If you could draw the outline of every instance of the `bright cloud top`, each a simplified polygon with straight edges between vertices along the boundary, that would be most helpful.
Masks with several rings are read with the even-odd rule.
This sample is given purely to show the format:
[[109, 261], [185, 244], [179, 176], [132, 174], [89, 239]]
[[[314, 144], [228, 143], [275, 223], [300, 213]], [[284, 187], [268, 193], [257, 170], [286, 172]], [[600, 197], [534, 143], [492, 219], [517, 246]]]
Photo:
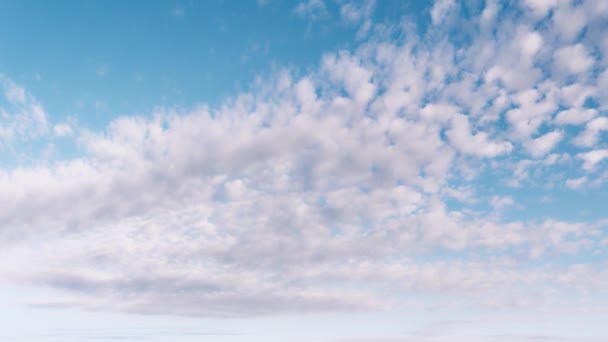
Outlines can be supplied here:
[[[498, 1], [467, 9], [476, 13], [469, 19], [460, 15], [464, 5], [454, 1], [437, 1], [430, 11], [430, 24], [416, 27], [405, 20], [395, 25], [370, 23], [373, 4], [342, 4], [341, 13], [351, 25], [360, 25], [360, 44], [355, 50], [328, 52], [315, 69], [305, 73], [285, 69], [255, 84], [254, 91], [231, 98], [220, 106], [203, 105], [189, 110], [165, 108], [145, 116], [121, 116], [100, 132], [74, 124], [49, 122], [43, 108], [29, 91], [0, 75], [5, 101], [0, 103], [0, 147], [13, 150], [23, 140], [39, 142], [70, 139], [86, 152], [70, 159], [47, 160], [0, 169], [0, 245], [0, 273], [4, 282], [57, 290], [58, 299], [32, 303], [124, 312], [224, 317], [334, 311], [391, 310], [416, 300], [415, 292], [442, 296], [445, 305], [542, 308], [575, 304], [587, 309], [604, 308], [608, 303], [591, 299], [608, 285], [605, 257], [608, 221], [538, 217], [514, 218], [505, 213], [514, 206], [532, 213], [509, 189], [538, 186], [548, 191], [583, 191], [607, 186], [608, 45], [605, 22], [608, 2], [527, 1], [508, 8]], [[293, 10], [298, 14], [322, 21], [328, 9], [323, 1], [304, 1]]]

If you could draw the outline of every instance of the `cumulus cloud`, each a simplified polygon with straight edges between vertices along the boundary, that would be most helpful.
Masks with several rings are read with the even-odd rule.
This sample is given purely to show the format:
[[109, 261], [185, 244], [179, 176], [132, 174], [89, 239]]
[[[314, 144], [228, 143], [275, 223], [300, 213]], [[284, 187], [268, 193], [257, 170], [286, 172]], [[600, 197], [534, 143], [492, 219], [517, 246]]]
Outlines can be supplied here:
[[596, 169], [597, 165], [603, 161], [604, 159], [608, 159], [608, 149], [598, 149], [587, 152], [578, 154], [577, 157], [583, 160], [583, 168], [588, 171], [592, 171]]
[[[599, 143], [604, 124], [597, 109], [582, 109], [588, 94], [594, 94], [597, 81], [583, 77], [574, 81], [550, 77], [538, 65], [556, 63], [560, 73], [584, 73], [595, 63], [586, 46], [548, 38], [563, 34], [550, 25], [544, 33], [529, 29], [559, 5], [525, 1], [533, 10], [529, 15], [505, 12], [502, 21], [490, 13], [480, 19], [497, 37], [474, 31], [467, 44], [436, 38], [434, 28], [427, 34], [403, 34], [408, 25], [398, 25], [349, 51], [328, 52], [313, 70], [300, 74], [283, 71], [262, 82], [253, 93], [240, 94], [213, 108], [205, 105], [182, 111], [163, 108], [147, 116], [126, 116], [115, 119], [104, 130], [72, 132], [70, 126], [54, 125], [53, 132], [59, 136], [73, 134], [85, 152], [73, 159], [0, 169], [0, 274], [4, 282], [48, 287], [59, 292], [56, 300], [41, 304], [141, 313], [226, 317], [326, 311], [382, 310], [400, 305], [396, 298], [414, 291], [457, 296], [469, 305], [536, 307], [558, 302], [562, 291], [596, 291], [608, 285], [605, 265], [555, 262], [561, 257], [600, 252], [607, 222], [565, 222], [552, 219], [508, 220], [491, 215], [492, 211], [518, 204], [518, 197], [490, 193], [490, 210], [475, 208], [476, 181], [483, 171], [511, 170], [518, 181], [546, 175], [542, 171], [573, 159], [581, 163], [584, 174], [560, 179], [561, 185], [575, 188], [592, 179], [608, 153]], [[14, 133], [47, 129], [45, 112], [26, 91], [5, 82], [5, 99], [28, 119], [11, 120]], [[588, 150], [558, 151], [560, 141], [573, 138], [564, 123], [584, 130], [582, 144]], [[319, 18], [327, 10], [323, 2], [310, 0], [297, 5], [296, 13]], [[433, 23], [441, 22], [456, 3], [442, 0], [430, 9]], [[443, 197], [460, 198], [466, 208], [451, 207]], [[360, 20], [364, 17], [346, 8], [341, 15]], [[480, 190], [493, 191], [496, 181]], [[566, 111], [577, 107], [583, 114]], [[535, 258], [535, 267], [525, 263]], [[607, 99], [597, 98], [600, 107]]]
[[587, 123], [583, 132], [578, 136], [574, 139], [574, 143], [581, 146], [590, 147], [594, 146], [597, 142], [602, 132], [608, 131], [608, 117], [599, 117]]
[[545, 155], [555, 148], [557, 144], [563, 137], [563, 132], [559, 131], [553, 131], [545, 134], [533, 140], [527, 145], [530, 152], [533, 156], [538, 157]]
[[555, 54], [556, 65], [560, 68], [569, 73], [578, 74], [588, 71], [593, 66], [594, 62], [593, 58], [589, 56], [583, 45], [581, 43], [570, 46], [563, 47], [556, 51]]
[[558, 113], [554, 121], [559, 124], [563, 124], [578, 125], [586, 122], [593, 118], [597, 115], [597, 110], [595, 109], [569, 108], [571, 109], [564, 110]]
[[473, 135], [470, 130], [468, 117], [461, 115], [457, 115], [452, 118], [452, 127], [446, 134], [457, 149], [462, 152], [479, 156], [493, 157], [510, 152], [512, 150], [512, 146], [510, 142], [493, 142], [489, 141], [487, 133], [481, 132]]

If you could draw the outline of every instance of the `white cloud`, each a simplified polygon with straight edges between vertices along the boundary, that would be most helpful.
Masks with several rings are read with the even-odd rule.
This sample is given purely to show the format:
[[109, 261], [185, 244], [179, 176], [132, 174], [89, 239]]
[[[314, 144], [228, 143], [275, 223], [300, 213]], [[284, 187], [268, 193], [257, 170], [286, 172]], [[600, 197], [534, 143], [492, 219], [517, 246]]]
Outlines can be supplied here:
[[57, 124], [53, 126], [53, 131], [55, 136], [62, 137], [70, 136], [74, 133], [70, 125], [65, 123], [63, 124]]
[[534, 139], [527, 144], [527, 147], [533, 157], [540, 157], [545, 155], [554, 149], [555, 147], [563, 137], [564, 133], [561, 131], [553, 131], [545, 134], [539, 137]]
[[482, 12], [480, 19], [480, 26], [482, 27], [482, 31], [487, 31], [489, 26], [493, 24], [496, 17], [500, 9], [500, 3], [495, 0], [488, 0], [485, 7]]
[[575, 83], [561, 87], [559, 93], [560, 91], [560, 99], [566, 106], [579, 108], [584, 106], [587, 99], [596, 97], [597, 91], [596, 87], [589, 86], [582, 83]]
[[357, 38], [361, 39], [365, 37], [365, 36], [371, 28], [372, 24], [371, 17], [375, 7], [375, 0], [351, 1], [340, 1], [340, 16], [342, 20], [351, 25], [359, 25], [359, 29], [357, 33]]
[[574, 45], [563, 47], [556, 51], [554, 55], [556, 65], [563, 70], [569, 73], [578, 74], [586, 72], [594, 65], [594, 58], [588, 54], [583, 44], [579, 43]]
[[0, 143], [0, 148], [3, 141], [26, 140], [38, 138], [46, 133], [48, 129], [47, 115], [41, 104], [32, 96], [28, 93], [24, 87], [18, 85], [4, 75], [0, 74], [0, 85], [4, 90], [4, 95], [7, 102], [7, 106], [3, 107], [0, 101], [0, 105]]
[[488, 136], [485, 132], [481, 132], [474, 134], [471, 133], [469, 122], [466, 116], [462, 115], [455, 115], [452, 119], [452, 128], [445, 133], [449, 138], [451, 143], [460, 151], [467, 154], [472, 154], [478, 156], [493, 157], [511, 152], [512, 146], [510, 142], [490, 142]]
[[454, 0], [436, 0], [431, 10], [431, 14], [432, 24], [436, 25], [443, 21], [443, 20], [448, 14], [451, 11], [457, 6]]
[[5, 91], [4, 93], [7, 100], [12, 103], [17, 104], [25, 104], [27, 98], [26, 96], [26, 92], [24, 88], [11, 82], [10, 80], [4, 79]]
[[570, 179], [566, 180], [566, 186], [573, 189], [579, 189], [587, 182], [587, 178], [586, 176], [582, 176], [582, 177]]
[[352, 99], [357, 103], [358, 107], [364, 106], [375, 96], [376, 86], [371, 80], [373, 73], [362, 65], [358, 58], [344, 54], [339, 54], [339, 56], [330, 55], [325, 57], [323, 61], [323, 69], [327, 71], [332, 80], [339, 82], [345, 89]]
[[593, 147], [597, 142], [601, 133], [608, 130], [608, 117], [600, 117], [590, 121], [586, 124], [585, 129], [581, 134], [574, 139], [574, 143], [577, 145], [587, 147]]
[[522, 38], [521, 45], [523, 57], [527, 59], [531, 59], [539, 52], [542, 47], [543, 43], [543, 39], [541, 35], [537, 32], [527, 32]]
[[577, 37], [585, 27], [588, 21], [587, 15], [584, 11], [583, 6], [571, 6], [572, 1], [563, 1], [556, 9], [552, 18], [554, 27], [564, 41], [570, 42], [576, 39]]
[[495, 209], [493, 210], [501, 210], [514, 204], [514, 201], [512, 197], [508, 196], [493, 196], [490, 201], [490, 205]]
[[577, 157], [584, 161], [583, 165], [583, 169], [588, 170], [586, 171], [591, 171], [595, 170], [597, 165], [605, 159], [608, 159], [608, 149], [598, 149], [587, 152], [578, 154]]
[[524, 0], [525, 5], [531, 9], [532, 9], [535, 15], [539, 17], [545, 17], [549, 12], [552, 9], [557, 5], [557, 0]]
[[601, 90], [605, 91], [608, 86], [608, 69], [605, 69], [598, 77], [598, 86], [599, 86]]
[[550, 93], [546, 94], [536, 89], [530, 89], [516, 93], [513, 97], [514, 102], [519, 106], [506, 112], [506, 116], [507, 120], [512, 126], [515, 139], [523, 141], [529, 141], [531, 137], [537, 132], [539, 127], [545, 122], [548, 121], [557, 108], [557, 104]]
[[367, 0], [362, 2], [348, 1], [344, 1], [340, 3], [340, 14], [342, 19], [348, 22], [353, 23], [357, 23], [365, 19], [370, 16], [375, 4], [375, 0]]
[[593, 118], [597, 115], [597, 110], [595, 109], [569, 108], [571, 109], [564, 110], [558, 113], [554, 121], [558, 124], [564, 124], [577, 125], [585, 123]]

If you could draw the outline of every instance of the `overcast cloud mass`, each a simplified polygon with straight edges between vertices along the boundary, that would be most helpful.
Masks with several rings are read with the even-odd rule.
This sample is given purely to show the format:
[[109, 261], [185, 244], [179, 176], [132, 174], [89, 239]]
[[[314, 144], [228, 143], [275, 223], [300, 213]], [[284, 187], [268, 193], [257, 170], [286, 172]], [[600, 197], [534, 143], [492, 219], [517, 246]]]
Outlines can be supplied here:
[[[0, 285], [7, 289], [28, 288], [10, 301], [40, 312], [79, 312], [205, 320], [305, 319], [383, 313], [386, 317], [429, 312], [457, 312], [428, 320], [418, 328], [368, 336], [363, 341], [598, 341], [608, 339], [605, 325], [589, 319], [582, 330], [556, 331], [549, 323], [544, 330], [509, 332], [509, 320], [520, 322], [541, 317], [608, 317], [608, 205], [608, 1], [531, 0], [506, 2], [439, 0], [417, 11], [389, 15], [380, 9], [396, 3], [307, 0], [290, 4], [281, 14], [302, 25], [303, 51], [335, 26], [348, 31], [351, 44], [338, 44], [321, 51], [311, 64], [278, 63], [215, 101], [196, 100], [190, 105], [164, 98], [146, 100], [147, 110], [125, 111], [103, 120], [82, 106], [69, 113], [54, 113], [46, 104], [61, 81], [38, 75], [37, 80], [0, 68], [0, 150], [5, 155], [0, 166]], [[91, 63], [90, 78], [101, 82], [123, 71], [107, 56]], [[202, 8], [182, 3], [166, 9], [172, 26]], [[474, 311], [508, 316], [500, 327], [459, 313]], [[356, 340], [340, 332], [332, 333], [329, 318], [322, 341]], [[259, 0], [255, 13], [276, 13], [276, 2]], [[168, 341], [183, 340], [163, 334], [138, 338]], [[107, 99], [95, 104], [108, 112], [116, 105]], [[309, 340], [297, 331], [281, 340]], [[139, 82], [152, 82], [149, 69]], [[29, 76], [39, 72], [37, 65], [30, 65]]]

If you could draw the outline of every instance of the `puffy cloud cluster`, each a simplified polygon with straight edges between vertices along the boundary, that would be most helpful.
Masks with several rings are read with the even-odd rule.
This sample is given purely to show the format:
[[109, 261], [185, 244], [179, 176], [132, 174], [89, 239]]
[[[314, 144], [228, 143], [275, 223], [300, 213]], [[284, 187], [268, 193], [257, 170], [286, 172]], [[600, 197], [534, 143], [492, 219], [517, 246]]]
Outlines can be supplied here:
[[[526, 1], [521, 8], [506, 8], [490, 0], [479, 16], [453, 24], [470, 29], [466, 37], [452, 37], [455, 29], [443, 20], [461, 8], [455, 1], [439, 1], [432, 9], [429, 31], [417, 36], [400, 25], [389, 32], [379, 31], [355, 51], [328, 53], [315, 71], [300, 76], [284, 71], [259, 85], [254, 93], [239, 95], [218, 108], [199, 107], [187, 112], [161, 110], [148, 117], [121, 117], [102, 131], [73, 131], [70, 126], [54, 125], [54, 133], [59, 136], [74, 134], [87, 153], [76, 159], [0, 170], [0, 271], [3, 281], [32, 284], [62, 291], [61, 299], [37, 305], [60, 305], [140, 313], [218, 316], [231, 316], [339, 310], [381, 309], [400, 305], [398, 298], [414, 291], [464, 296], [468, 304], [537, 306], [560, 303], [560, 294], [575, 291], [592, 292], [608, 286], [604, 264], [563, 262], [564, 258], [601, 254], [608, 241], [606, 222], [576, 223], [555, 220], [505, 221], [496, 213], [517, 203], [517, 199], [497, 193], [488, 199], [491, 209], [465, 208], [475, 195], [476, 171], [488, 166], [513, 167], [508, 158], [517, 156], [512, 182], [525, 182], [528, 169], [534, 165], [550, 168], [562, 162], [575, 164], [584, 178], [563, 179], [564, 186], [579, 188], [603, 166], [608, 154], [602, 135], [608, 98], [598, 86], [606, 66], [607, 45], [599, 45], [599, 34], [608, 11], [601, 1], [576, 3]], [[47, 132], [44, 111], [26, 91], [4, 78], [6, 100], [21, 110], [1, 113], [10, 119], [1, 125], [6, 136]], [[323, 2], [310, 0], [297, 8], [303, 13], [322, 13]], [[345, 17], [363, 22], [368, 9], [341, 8]], [[446, 205], [448, 198], [462, 199], [464, 210]], [[570, 11], [577, 20], [563, 19]], [[387, 39], [402, 33], [400, 40]], [[588, 100], [598, 104], [589, 109]], [[562, 151], [559, 144], [571, 144]]]

